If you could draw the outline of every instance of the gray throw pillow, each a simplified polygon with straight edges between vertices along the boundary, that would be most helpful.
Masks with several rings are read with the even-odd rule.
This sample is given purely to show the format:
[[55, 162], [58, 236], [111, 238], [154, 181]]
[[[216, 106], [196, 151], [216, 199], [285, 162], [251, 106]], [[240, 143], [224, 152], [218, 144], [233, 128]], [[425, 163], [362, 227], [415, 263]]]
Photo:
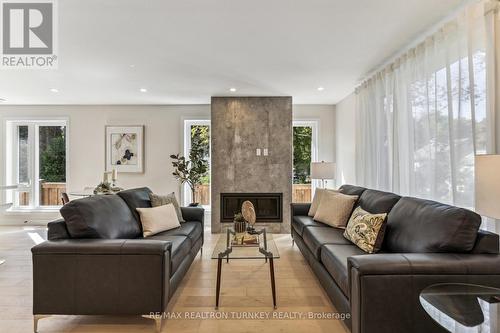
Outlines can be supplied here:
[[182, 212], [181, 211], [180, 206], [175, 196], [175, 192], [173, 192], [167, 195], [160, 195], [152, 193], [149, 194], [150, 199], [151, 201], [152, 207], [156, 207], [165, 205], [169, 204], [173, 204], [174, 207], [178, 218], [180, 223], [185, 222], [182, 216]]

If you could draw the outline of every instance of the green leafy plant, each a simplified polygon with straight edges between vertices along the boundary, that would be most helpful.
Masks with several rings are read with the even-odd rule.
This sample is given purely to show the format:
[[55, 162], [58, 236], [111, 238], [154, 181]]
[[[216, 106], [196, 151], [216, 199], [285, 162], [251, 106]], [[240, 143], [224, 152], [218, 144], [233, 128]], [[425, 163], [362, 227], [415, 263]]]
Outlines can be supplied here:
[[195, 201], [195, 191], [197, 186], [203, 183], [207, 175], [208, 169], [208, 162], [205, 157], [206, 154], [204, 146], [199, 144], [193, 144], [189, 154], [189, 160], [179, 154], [174, 155], [170, 155], [174, 169], [173, 176], [182, 184], [187, 183], [191, 190], [192, 200], [193, 204]]
[[245, 218], [243, 217], [242, 213], [238, 213], [234, 215], [234, 221], [237, 222], [246, 222]]
[[66, 175], [66, 153], [65, 140], [63, 136], [59, 136], [51, 139], [49, 143], [45, 148], [40, 154], [40, 178], [47, 182], [65, 182], [66, 180], [65, 173]]
[[311, 181], [310, 176], [310, 168], [312, 152], [311, 153], [312, 133], [312, 128], [305, 126], [303, 127], [293, 127], [293, 184], [310, 184]]

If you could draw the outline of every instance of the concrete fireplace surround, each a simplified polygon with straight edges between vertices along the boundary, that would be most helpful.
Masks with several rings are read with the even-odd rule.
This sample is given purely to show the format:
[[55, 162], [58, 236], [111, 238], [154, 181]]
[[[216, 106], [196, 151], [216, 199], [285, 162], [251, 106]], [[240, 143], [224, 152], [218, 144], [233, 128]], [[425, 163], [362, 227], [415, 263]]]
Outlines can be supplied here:
[[[211, 222], [212, 232], [221, 232], [225, 226], [233, 226], [229, 223], [221, 223], [220, 210], [220, 193], [257, 193], [262, 192], [283, 194], [283, 221], [279, 223], [259, 222], [258, 227], [266, 226], [269, 232], [290, 233], [290, 205], [292, 197], [292, 97], [213, 97], [211, 103], [211, 186], [212, 214]], [[260, 149], [260, 156], [257, 156], [257, 149]], [[268, 149], [266, 157], [264, 149]]]

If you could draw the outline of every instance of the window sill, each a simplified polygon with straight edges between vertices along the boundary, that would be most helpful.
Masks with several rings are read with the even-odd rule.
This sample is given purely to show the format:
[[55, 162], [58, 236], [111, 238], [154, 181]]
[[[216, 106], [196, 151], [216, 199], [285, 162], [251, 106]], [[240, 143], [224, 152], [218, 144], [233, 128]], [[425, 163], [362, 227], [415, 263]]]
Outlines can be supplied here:
[[50, 214], [59, 213], [60, 207], [52, 207], [50, 208], [40, 208], [24, 209], [16, 208], [7, 210], [3, 213], [6, 215], [17, 215], [29, 213], [35, 213]]

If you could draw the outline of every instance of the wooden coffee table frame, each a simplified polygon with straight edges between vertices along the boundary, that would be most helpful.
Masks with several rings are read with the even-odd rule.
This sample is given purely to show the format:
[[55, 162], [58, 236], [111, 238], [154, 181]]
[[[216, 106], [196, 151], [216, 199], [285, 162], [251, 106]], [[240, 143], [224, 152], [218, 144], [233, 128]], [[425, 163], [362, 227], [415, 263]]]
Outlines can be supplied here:
[[[263, 235], [263, 247], [259, 246], [259, 252], [263, 254], [266, 262], [267, 263], [269, 259], [271, 285], [273, 301], [273, 306], [275, 310], [277, 308], [276, 301], [275, 275], [274, 272], [274, 257], [272, 252], [268, 251], [267, 246], [267, 238], [266, 229], [264, 229], [255, 232], [259, 235]], [[229, 255], [232, 251], [231, 239], [231, 235], [236, 235], [235, 231], [227, 229], [226, 240], [227, 249], [225, 251], [218, 254], [218, 258], [216, 288], [216, 300], [215, 309], [217, 310], [219, 307], [220, 293], [221, 281], [222, 265], [222, 261], [225, 256], [227, 264], [229, 261]], [[258, 259], [256, 258], [238, 258], [241, 259]]]

